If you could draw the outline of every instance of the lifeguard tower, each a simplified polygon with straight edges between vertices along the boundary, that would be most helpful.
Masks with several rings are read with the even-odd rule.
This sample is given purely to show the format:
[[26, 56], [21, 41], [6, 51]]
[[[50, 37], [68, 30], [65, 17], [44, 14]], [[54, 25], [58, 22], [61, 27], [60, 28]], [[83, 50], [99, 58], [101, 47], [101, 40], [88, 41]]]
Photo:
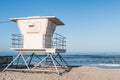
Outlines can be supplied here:
[[[67, 65], [66, 61], [62, 58], [61, 53], [65, 53], [66, 51], [66, 39], [65, 37], [60, 35], [56, 33], [54, 33], [56, 28], [56, 26], [60, 26], [65, 24], [56, 17], [54, 16], [32, 16], [34, 17], [30, 17], [14, 18], [10, 18], [10, 20], [15, 22], [17, 23], [21, 34], [12, 34], [13, 38], [12, 39], [12, 49], [19, 52], [19, 53], [15, 59], [2, 71], [9, 70], [10, 70], [9, 68], [16, 60], [17, 62], [17, 66], [19, 66], [19, 60], [20, 56], [22, 58], [24, 63], [27, 68], [27, 70], [35, 70], [38, 66], [42, 66], [44, 61], [46, 63], [48, 58], [51, 59], [50, 63], [52, 63], [55, 68], [55, 71], [59, 74], [58, 66], [67, 66]], [[29, 65], [30, 65], [32, 61], [32, 57], [37, 54], [35, 53], [39, 54], [44, 53], [46, 56], [44, 58], [40, 59], [38, 63], [34, 65], [35, 66], [31, 68]], [[26, 58], [22, 55], [26, 53], [31, 53], [29, 57], [27, 58]], [[58, 57], [56, 60], [56, 56]], [[59, 61], [57, 60], [59, 57]]]

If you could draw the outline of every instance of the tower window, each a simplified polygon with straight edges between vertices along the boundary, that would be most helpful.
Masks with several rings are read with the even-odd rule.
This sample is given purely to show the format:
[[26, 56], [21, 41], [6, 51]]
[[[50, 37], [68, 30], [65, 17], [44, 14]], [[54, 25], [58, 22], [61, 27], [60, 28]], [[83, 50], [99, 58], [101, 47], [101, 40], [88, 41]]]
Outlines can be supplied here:
[[34, 27], [34, 25], [29, 25], [29, 27]]

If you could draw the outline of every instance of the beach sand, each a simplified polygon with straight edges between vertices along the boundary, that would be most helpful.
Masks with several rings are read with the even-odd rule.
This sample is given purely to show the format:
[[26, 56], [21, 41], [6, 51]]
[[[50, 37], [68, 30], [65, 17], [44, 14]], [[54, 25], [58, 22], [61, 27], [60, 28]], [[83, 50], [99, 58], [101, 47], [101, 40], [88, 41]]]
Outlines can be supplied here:
[[63, 75], [58, 75], [55, 73], [36, 73], [24, 72], [20, 72], [10, 71], [0, 72], [0, 80], [120, 80], [120, 69], [108, 69], [104, 68], [90, 67], [83, 66], [81, 67], [74, 67], [68, 72], [61, 74]]

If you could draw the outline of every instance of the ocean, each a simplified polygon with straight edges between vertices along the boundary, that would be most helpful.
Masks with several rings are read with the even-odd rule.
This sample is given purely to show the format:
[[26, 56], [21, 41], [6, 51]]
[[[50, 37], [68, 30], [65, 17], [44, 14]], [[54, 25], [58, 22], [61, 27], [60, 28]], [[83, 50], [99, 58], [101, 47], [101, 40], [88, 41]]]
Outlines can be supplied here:
[[[80, 52], [82, 53], [66, 53], [62, 54], [62, 56], [69, 66], [90, 66], [94, 67], [109, 68], [120, 68], [120, 53], [109, 52], [105, 53], [101, 52], [102, 53], [98, 52], [100, 53], [94, 53], [90, 52], [92, 53], [86, 52], [88, 53], [84, 53]], [[9, 56], [7, 55], [12, 56], [14, 57], [12, 58], [15, 58], [17, 54], [16, 52], [0, 52], [1, 57], [2, 56], [7, 56], [5, 55]], [[35, 57], [33, 57], [32, 61], [33, 63], [37, 63], [36, 60], [38, 59]], [[41, 55], [37, 54], [38, 55], [40, 55], [38, 56], [42, 58], [46, 55], [43, 54], [39, 54]], [[28, 54], [25, 54], [27, 55], [25, 55], [23, 56], [28, 57]], [[22, 60], [21, 61], [22, 63]]]

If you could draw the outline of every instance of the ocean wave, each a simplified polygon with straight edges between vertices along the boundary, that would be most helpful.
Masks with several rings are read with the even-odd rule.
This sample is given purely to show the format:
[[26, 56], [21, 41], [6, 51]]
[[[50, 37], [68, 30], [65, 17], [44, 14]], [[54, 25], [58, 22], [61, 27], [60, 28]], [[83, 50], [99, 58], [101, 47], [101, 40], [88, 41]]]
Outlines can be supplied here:
[[96, 66], [95, 67], [108, 68], [120, 68], [120, 64], [92, 64], [87, 66], [94, 66], [92, 67]]
[[120, 67], [120, 64], [98, 64], [98, 66], [103, 66], [114, 67]]

